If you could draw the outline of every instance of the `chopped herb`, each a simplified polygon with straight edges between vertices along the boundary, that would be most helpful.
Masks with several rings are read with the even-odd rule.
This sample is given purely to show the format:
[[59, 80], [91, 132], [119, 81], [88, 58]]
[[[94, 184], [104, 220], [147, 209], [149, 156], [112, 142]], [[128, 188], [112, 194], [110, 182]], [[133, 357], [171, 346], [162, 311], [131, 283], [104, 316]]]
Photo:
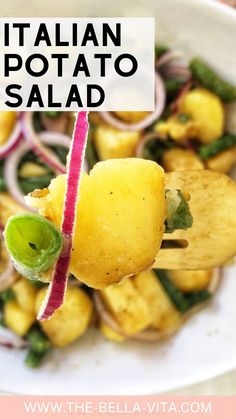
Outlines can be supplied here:
[[160, 269], [155, 269], [157, 270], [154, 270], [163, 287], [167, 293], [174, 304], [181, 313], [185, 313], [188, 310], [189, 306], [185, 298], [183, 293], [179, 290], [176, 287], [170, 280], [167, 275], [165, 271]]
[[0, 293], [0, 299], [5, 303], [11, 301], [15, 299], [15, 295], [13, 291], [14, 290], [8, 289]]
[[34, 326], [29, 332], [26, 337], [29, 343], [29, 349], [26, 356], [25, 361], [26, 365], [32, 368], [36, 368], [39, 366], [47, 352], [51, 349], [51, 345], [48, 339], [44, 334], [40, 328], [36, 326]]
[[190, 308], [197, 304], [201, 303], [209, 299], [212, 295], [208, 290], [204, 289], [204, 290], [195, 291], [191, 292], [185, 294], [185, 297], [188, 302]]
[[[62, 234], [54, 225], [54, 224], [45, 218], [37, 214], [25, 213], [10, 217], [7, 222], [4, 233], [6, 246], [15, 267], [20, 274], [27, 278], [39, 280], [41, 273], [47, 271], [55, 262], [62, 248]], [[29, 243], [34, 244], [34, 247], [30, 246]]]
[[40, 112], [34, 112], [33, 117], [33, 125], [36, 132], [39, 132], [43, 130], [43, 128], [40, 118]]
[[203, 290], [184, 293], [178, 289], [168, 276], [165, 270], [157, 269], [156, 268], [155, 272], [158, 278], [166, 292], [169, 296], [171, 300], [178, 310], [183, 314], [189, 310], [196, 305], [206, 301], [211, 297], [211, 293], [205, 289]]
[[64, 147], [58, 146], [51, 146], [50, 148], [56, 153], [60, 160], [64, 165], [66, 165], [68, 152], [68, 149]]
[[170, 139], [165, 141], [159, 140], [161, 139], [155, 138], [157, 139], [150, 140], [145, 146], [143, 152], [143, 158], [148, 160], [152, 160], [158, 163], [161, 163], [165, 151], [174, 147], [176, 143]]
[[33, 151], [29, 151], [23, 156], [20, 163], [19, 168], [26, 162], [33, 162], [41, 165], [46, 168], [48, 168], [47, 167]]
[[59, 117], [60, 113], [59, 111], [48, 111], [44, 112], [46, 116], [50, 118], [55, 119]]
[[155, 57], [158, 58], [165, 53], [169, 51], [169, 48], [163, 45], [156, 45], [155, 48]]
[[39, 328], [35, 327], [33, 327], [29, 332], [27, 336], [27, 339], [29, 343], [31, 350], [37, 353], [43, 353], [47, 352], [50, 348], [51, 347], [50, 343], [48, 339]]
[[166, 190], [166, 191], [167, 217], [165, 221], [165, 233], [171, 233], [177, 229], [181, 229], [185, 230], [192, 227], [193, 222], [193, 218], [191, 214], [189, 206], [184, 196], [180, 190]]
[[[167, 103], [167, 104], [162, 114], [161, 120], [162, 120], [164, 121], [168, 119], [169, 117], [173, 115], [173, 104], [171, 103]], [[159, 122], [160, 120], [158, 121], [156, 122]]]
[[198, 150], [198, 153], [200, 157], [204, 160], [206, 160], [231, 147], [235, 145], [236, 145], [236, 135], [226, 135], [216, 140], [212, 143], [201, 146]]
[[34, 287], [39, 289], [44, 287], [46, 285], [42, 282], [37, 280], [30, 280], [30, 284]]
[[190, 121], [191, 120], [191, 116], [188, 114], [184, 113], [180, 113], [179, 115], [178, 113], [178, 119], [180, 122], [185, 124], [186, 123]]
[[25, 363], [28, 367], [32, 368], [36, 368], [39, 367], [46, 353], [40, 353], [34, 352], [34, 351], [30, 349], [27, 353], [25, 359]]
[[20, 179], [18, 180], [20, 188], [25, 193], [23, 194], [27, 194], [35, 190], [36, 189], [43, 189], [48, 187], [54, 175], [53, 174], [49, 174], [49, 175], [42, 176], [38, 176], [30, 177], [24, 179]]
[[0, 319], [0, 326], [6, 327], [6, 326], [3, 316], [1, 316]]
[[0, 180], [0, 191], [2, 192], [6, 191], [6, 184], [4, 178], [1, 177]]
[[167, 95], [167, 96], [169, 100], [174, 99], [180, 90], [184, 83], [184, 82], [179, 80], [173, 79], [167, 79], [169, 80], [165, 80], [165, 88]]
[[[48, 187], [50, 183], [53, 178], [53, 174], [50, 175], [40, 176], [38, 176], [18, 179], [18, 183], [20, 187], [24, 194], [28, 194], [36, 189], [43, 189]], [[0, 191], [3, 192], [7, 190], [5, 179], [2, 177], [0, 177]]]
[[205, 87], [213, 92], [221, 99], [226, 102], [232, 101], [236, 99], [236, 87], [227, 82], [223, 80], [205, 63], [201, 60], [195, 57], [190, 64], [190, 69], [192, 72], [194, 78]]

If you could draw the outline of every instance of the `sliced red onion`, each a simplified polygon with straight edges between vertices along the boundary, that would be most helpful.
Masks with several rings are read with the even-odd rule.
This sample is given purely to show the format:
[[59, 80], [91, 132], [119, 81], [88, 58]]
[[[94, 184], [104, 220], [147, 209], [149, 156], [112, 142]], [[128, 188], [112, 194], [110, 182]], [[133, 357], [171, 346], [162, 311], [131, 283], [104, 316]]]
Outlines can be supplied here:
[[6, 184], [7, 190], [18, 203], [28, 210], [35, 211], [27, 205], [24, 200], [24, 196], [18, 184], [18, 165], [22, 158], [30, 149], [29, 145], [24, 142], [22, 142], [16, 150], [12, 153], [10, 155], [6, 160], [4, 166], [4, 177]]
[[156, 95], [155, 93], [156, 101], [155, 110], [140, 122], [130, 124], [123, 122], [117, 118], [110, 112], [101, 112], [100, 114], [105, 122], [110, 125], [119, 130], [124, 131], [137, 131], [142, 130], [146, 128], [155, 122], [161, 115], [164, 109], [166, 100], [166, 94], [163, 81], [160, 75], [156, 71], [155, 84], [155, 89]]
[[83, 163], [87, 139], [88, 129], [89, 127], [87, 117], [87, 112], [79, 112], [76, 121], [69, 154], [66, 188], [64, 205], [62, 222], [63, 248], [57, 260], [54, 270], [52, 280], [48, 288], [46, 296], [43, 302], [37, 317], [38, 320], [44, 320], [50, 318], [56, 310], [63, 304], [68, 278], [70, 260], [76, 213], [77, 202], [79, 198], [79, 188]]
[[235, 101], [225, 104], [224, 103], [225, 111], [225, 131], [230, 134], [236, 135], [236, 99]]
[[150, 343], [159, 341], [165, 337], [169, 337], [177, 331], [179, 327], [179, 324], [177, 329], [176, 327], [165, 332], [166, 333], [159, 331], [161, 330], [153, 329], [146, 329], [136, 334], [135, 336], [131, 337], [132, 338], [141, 341], [146, 342], [150, 342]]
[[108, 326], [116, 332], [125, 337], [129, 339], [137, 340], [147, 342], [154, 342], [158, 341], [165, 336], [173, 334], [176, 329], [166, 331], [165, 334], [159, 330], [151, 329], [146, 329], [134, 335], [129, 335], [125, 334], [121, 327], [105, 305], [105, 304], [98, 290], [93, 293], [93, 299], [95, 307], [98, 313], [101, 320]]
[[[68, 135], [56, 132], [49, 131], [45, 131], [41, 133], [40, 134], [40, 140], [43, 144], [51, 146], [59, 146], [64, 147], [69, 149], [71, 144], [71, 139]], [[84, 158], [83, 165], [83, 171], [88, 173], [89, 169], [88, 164], [86, 158]]]
[[178, 78], [182, 80], [186, 80], [190, 78], [191, 77], [191, 73], [189, 69], [186, 67], [179, 65], [170, 65], [172, 66], [168, 66], [168, 67], [165, 71], [164, 75], [168, 78]]
[[56, 132], [48, 131], [44, 131], [40, 133], [39, 137], [39, 141], [45, 145], [52, 146], [59, 146], [70, 149], [71, 140], [69, 136], [68, 135]]
[[143, 154], [144, 150], [146, 144], [153, 140], [158, 139], [159, 139], [157, 133], [153, 132], [147, 134], [142, 137], [141, 138], [138, 143], [135, 150], [135, 156], [139, 158], [143, 158]]
[[[29, 143], [23, 140], [16, 150], [10, 154], [10, 156], [6, 159], [4, 167], [4, 176], [6, 184], [8, 190], [16, 201], [21, 205], [28, 210], [35, 211], [25, 203], [24, 196], [19, 186], [18, 181], [18, 166], [21, 160], [25, 154], [31, 150]], [[49, 146], [53, 146], [55, 145], [64, 147], [69, 149], [70, 145], [70, 138], [64, 134], [44, 131], [40, 135], [40, 141], [44, 144]]]
[[[14, 274], [15, 274], [15, 270], [11, 261], [11, 259], [7, 251], [6, 249], [6, 251], [7, 259], [5, 269], [0, 274], [0, 292], [1, 292], [9, 288], [14, 283], [15, 279]], [[3, 239], [3, 235], [4, 229], [4, 225], [0, 223], [0, 237]], [[5, 241], [3, 240], [2, 241], [1, 245], [5, 247]]]
[[0, 147], [0, 160], [5, 158], [17, 147], [20, 142], [22, 137], [21, 132], [21, 127], [19, 122], [17, 121], [11, 134], [7, 142]]
[[95, 307], [98, 313], [101, 320], [115, 331], [120, 334], [124, 336], [126, 336], [125, 335], [123, 331], [108, 309], [105, 305], [99, 291], [94, 291], [93, 294], [93, 299]]
[[177, 113], [179, 111], [179, 107], [182, 99], [185, 94], [191, 89], [192, 85], [192, 80], [191, 78], [186, 81], [186, 82], [182, 87], [179, 92], [176, 98], [172, 104], [172, 111], [173, 113]]
[[3, 346], [7, 348], [18, 349], [24, 349], [28, 347], [28, 342], [22, 338], [19, 337], [12, 332], [8, 329], [0, 326], [0, 346]]
[[[178, 331], [182, 323], [186, 321], [195, 313], [199, 311], [202, 305], [201, 303], [195, 306], [185, 314], [182, 317], [182, 321], [176, 324], [164, 331], [162, 331], [152, 328], [146, 329], [132, 336], [125, 334], [121, 327], [116, 320], [112, 315], [109, 310], [106, 306], [103, 300], [99, 291], [94, 291], [93, 295], [93, 299], [95, 307], [98, 313], [100, 319], [111, 328], [118, 333], [127, 338], [141, 341], [146, 342], [156, 342], [165, 338], [171, 337], [173, 335]], [[220, 268], [215, 268], [213, 272], [212, 277], [210, 283], [208, 287], [208, 291], [213, 294], [217, 291], [221, 279], [222, 269]]]
[[[65, 167], [54, 153], [42, 146], [40, 140], [41, 134], [37, 134], [34, 129], [33, 124], [33, 112], [23, 112], [20, 119], [22, 131], [26, 139], [30, 146], [30, 147], [39, 158], [46, 164], [54, 170], [60, 173], [65, 173], [66, 169]], [[59, 134], [62, 135], [64, 134]]]
[[173, 60], [181, 58], [183, 55], [180, 51], [172, 50], [170, 51], [168, 51], [162, 54], [158, 60], [157, 58], [156, 67], [158, 69], [159, 69], [163, 66], [168, 64]]
[[220, 267], [213, 269], [213, 272], [211, 280], [207, 289], [211, 294], [214, 294], [217, 290], [219, 286], [220, 282], [222, 278], [222, 268], [218, 268]]

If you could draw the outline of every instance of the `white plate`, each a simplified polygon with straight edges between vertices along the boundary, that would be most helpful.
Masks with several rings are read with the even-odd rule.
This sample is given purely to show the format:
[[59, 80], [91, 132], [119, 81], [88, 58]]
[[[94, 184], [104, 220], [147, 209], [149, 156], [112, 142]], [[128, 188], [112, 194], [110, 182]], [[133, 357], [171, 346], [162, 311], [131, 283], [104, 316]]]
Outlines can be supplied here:
[[[34, 371], [25, 368], [23, 363], [24, 353], [0, 349], [0, 388], [4, 391], [29, 394], [101, 394], [147, 394], [164, 392], [201, 381], [225, 372], [236, 367], [236, 330], [235, 326], [236, 312], [235, 296], [236, 292], [235, 267], [226, 269], [223, 284], [219, 292], [208, 307], [190, 319], [177, 335], [169, 341], [159, 344], [139, 344], [135, 343], [115, 344], [106, 341], [95, 331], [91, 331], [78, 342], [67, 349], [53, 352], [47, 359], [41, 369]], [[96, 16], [130, 16], [157, 16], [157, 36], [170, 45], [184, 50], [188, 56], [197, 55], [204, 57], [211, 63], [218, 68], [221, 73], [236, 83], [235, 61], [236, 13], [212, 1], [194, 0], [152, 0], [130, 2], [124, 1], [72, 1], [61, 1], [60, 5], [65, 4], [65, 14], [57, 8], [56, 15], [73, 16]], [[34, 3], [34, 11], [29, 9], [29, 3], [22, 1], [20, 16], [41, 15], [55, 15], [52, 5], [47, 3], [47, 12], [42, 1]], [[8, 15], [6, 3], [4, 15]]]
[[163, 392], [183, 386], [189, 385], [227, 371], [236, 366], [236, 330], [235, 326], [236, 312], [235, 296], [236, 292], [235, 268], [227, 269], [223, 284], [219, 292], [208, 307], [196, 315], [192, 317], [176, 336], [162, 344], [141, 344], [133, 343], [117, 344], [106, 341], [95, 331], [89, 333], [78, 342], [67, 349], [54, 351], [39, 370], [33, 371], [24, 367], [23, 363], [24, 353], [0, 349], [0, 385], [2, 390], [20, 393], [33, 394], [80, 394], [84, 395], [105, 394], [147, 394]]

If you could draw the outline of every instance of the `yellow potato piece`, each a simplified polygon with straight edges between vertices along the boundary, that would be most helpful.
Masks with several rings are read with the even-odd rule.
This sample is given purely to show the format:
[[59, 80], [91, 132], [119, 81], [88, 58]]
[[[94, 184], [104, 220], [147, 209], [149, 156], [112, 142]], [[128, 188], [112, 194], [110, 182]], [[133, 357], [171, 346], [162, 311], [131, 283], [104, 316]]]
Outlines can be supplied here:
[[198, 129], [197, 138], [203, 143], [210, 143], [219, 137], [223, 134], [224, 126], [225, 115], [223, 105], [219, 98], [211, 92], [203, 88], [195, 88], [184, 95], [180, 104], [179, 111], [181, 113], [185, 113], [191, 116], [192, 120], [197, 123]]
[[18, 213], [25, 212], [25, 209], [17, 203], [16, 202], [10, 195], [4, 192], [0, 192], [0, 222], [4, 225], [5, 225], [9, 217]]
[[2, 146], [8, 139], [10, 135], [13, 130], [16, 120], [17, 114], [16, 112], [6, 111], [1, 111], [0, 114], [0, 146]]
[[208, 159], [206, 162], [208, 168], [215, 171], [224, 173], [228, 173], [232, 168], [236, 162], [236, 145], [235, 147], [231, 147], [230, 149], [223, 151], [220, 153]]
[[181, 313], [177, 310], [159, 281], [157, 276], [154, 272], [150, 271], [139, 274], [134, 277], [134, 283], [137, 288], [146, 302], [149, 308], [151, 316], [151, 320], [152, 326], [162, 331], [175, 327], [178, 328], [181, 322]]
[[109, 340], [121, 343], [125, 341], [125, 337], [114, 330], [104, 322], [102, 321], [101, 321], [99, 326], [100, 328], [100, 330], [105, 337]]
[[[40, 322], [41, 327], [54, 347], [64, 347], [69, 345], [83, 335], [87, 329], [91, 320], [93, 310], [91, 301], [88, 295], [80, 288], [67, 288], [64, 304], [55, 312], [51, 318]], [[38, 293], [36, 300], [35, 309], [37, 314], [46, 293], [46, 289], [41, 289]]]
[[48, 173], [48, 171], [45, 167], [40, 165], [33, 162], [27, 162], [23, 164], [19, 171], [19, 176], [25, 178], [37, 176], [42, 176]]
[[177, 142], [183, 142], [189, 139], [196, 138], [198, 133], [198, 127], [197, 123], [191, 120], [187, 122], [181, 122], [178, 115], [174, 115], [169, 117], [166, 121], [159, 122], [156, 124], [154, 129], [160, 138], [166, 139], [169, 137]]
[[34, 313], [35, 306], [35, 302], [37, 291], [36, 287], [32, 285], [31, 285], [29, 280], [23, 277], [19, 277], [19, 278], [15, 283], [12, 288], [15, 294], [17, 302], [22, 308], [23, 309], [32, 313]]
[[168, 150], [164, 153], [162, 163], [165, 171], [169, 172], [170, 171], [192, 170], [199, 170], [203, 169], [203, 165], [202, 163], [198, 158], [192, 151], [186, 150], [179, 148], [173, 148], [169, 150]]
[[179, 289], [184, 292], [198, 291], [207, 288], [210, 282], [212, 275], [212, 270], [169, 270], [168, 272], [168, 276], [171, 280], [176, 286]]
[[[77, 215], [70, 268], [73, 275], [85, 283], [95, 288], [102, 288], [120, 281], [124, 277], [149, 269], [153, 263], [161, 243], [164, 229], [165, 211], [165, 201], [164, 196], [165, 190], [163, 169], [155, 163], [147, 160], [137, 159], [115, 159], [99, 163], [94, 168], [89, 175], [84, 175], [81, 182], [80, 193], [77, 210]], [[43, 197], [37, 199], [37, 193], [27, 200], [30, 205], [39, 208], [41, 214], [47, 217], [60, 228], [65, 188], [65, 176], [60, 176], [53, 180], [49, 188], [49, 193]]]
[[[5, 246], [1, 246], [0, 244], [0, 273], [4, 272], [6, 270], [9, 260], [9, 256]], [[19, 277], [19, 275], [17, 271], [13, 270], [13, 272], [6, 277], [8, 278], [3, 279], [1, 282], [1, 287], [2, 291], [3, 291], [9, 288], [10, 284], [13, 284]]]
[[122, 120], [129, 123], [134, 123], [139, 122], [148, 116], [149, 112], [141, 111], [117, 111], [113, 113]]
[[105, 160], [109, 159], [120, 158], [133, 157], [135, 153], [135, 148], [140, 137], [140, 133], [138, 132], [121, 131], [105, 126], [101, 126], [96, 128], [94, 135], [94, 141], [97, 152], [100, 160]]
[[151, 324], [151, 316], [148, 305], [140, 293], [136, 288], [132, 280], [128, 278], [117, 284], [108, 287], [101, 291], [101, 294], [106, 304], [117, 321], [126, 335], [134, 335], [147, 327]]
[[25, 336], [35, 321], [36, 315], [33, 313], [25, 310], [19, 305], [17, 301], [13, 300], [13, 301], [6, 302], [4, 306], [4, 320], [6, 324], [6, 326], [19, 336]]

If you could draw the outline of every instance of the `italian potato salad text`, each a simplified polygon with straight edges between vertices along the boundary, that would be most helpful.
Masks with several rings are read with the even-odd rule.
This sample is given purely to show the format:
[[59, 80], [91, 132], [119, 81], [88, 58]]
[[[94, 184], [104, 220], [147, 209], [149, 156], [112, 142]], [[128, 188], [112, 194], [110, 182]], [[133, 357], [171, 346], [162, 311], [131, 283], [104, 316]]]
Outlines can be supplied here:
[[[98, 329], [107, 339], [124, 345], [128, 339], [156, 342], [174, 335], [190, 316], [210, 300], [216, 291], [221, 277], [222, 267], [236, 252], [236, 242], [229, 239], [223, 247], [218, 243], [211, 258], [203, 257], [205, 242], [199, 247], [196, 234], [204, 236], [201, 229], [210, 228], [211, 207], [216, 214], [217, 209], [209, 204], [209, 222], [205, 219], [204, 206], [213, 201], [214, 188], [229, 194], [226, 203], [228, 214], [233, 213], [236, 201], [235, 182], [228, 176], [236, 162], [236, 88], [223, 79], [200, 58], [194, 58], [186, 65], [183, 54], [163, 46], [156, 46], [156, 103], [154, 112], [79, 112], [77, 116], [67, 112], [0, 112], [0, 228], [1, 232], [0, 259], [0, 344], [8, 350], [26, 350], [25, 361], [28, 367], [38, 367], [45, 356], [49, 356], [54, 347], [59, 348], [65, 347], [76, 341], [92, 327]], [[202, 193], [202, 199], [196, 198], [196, 193]]]

